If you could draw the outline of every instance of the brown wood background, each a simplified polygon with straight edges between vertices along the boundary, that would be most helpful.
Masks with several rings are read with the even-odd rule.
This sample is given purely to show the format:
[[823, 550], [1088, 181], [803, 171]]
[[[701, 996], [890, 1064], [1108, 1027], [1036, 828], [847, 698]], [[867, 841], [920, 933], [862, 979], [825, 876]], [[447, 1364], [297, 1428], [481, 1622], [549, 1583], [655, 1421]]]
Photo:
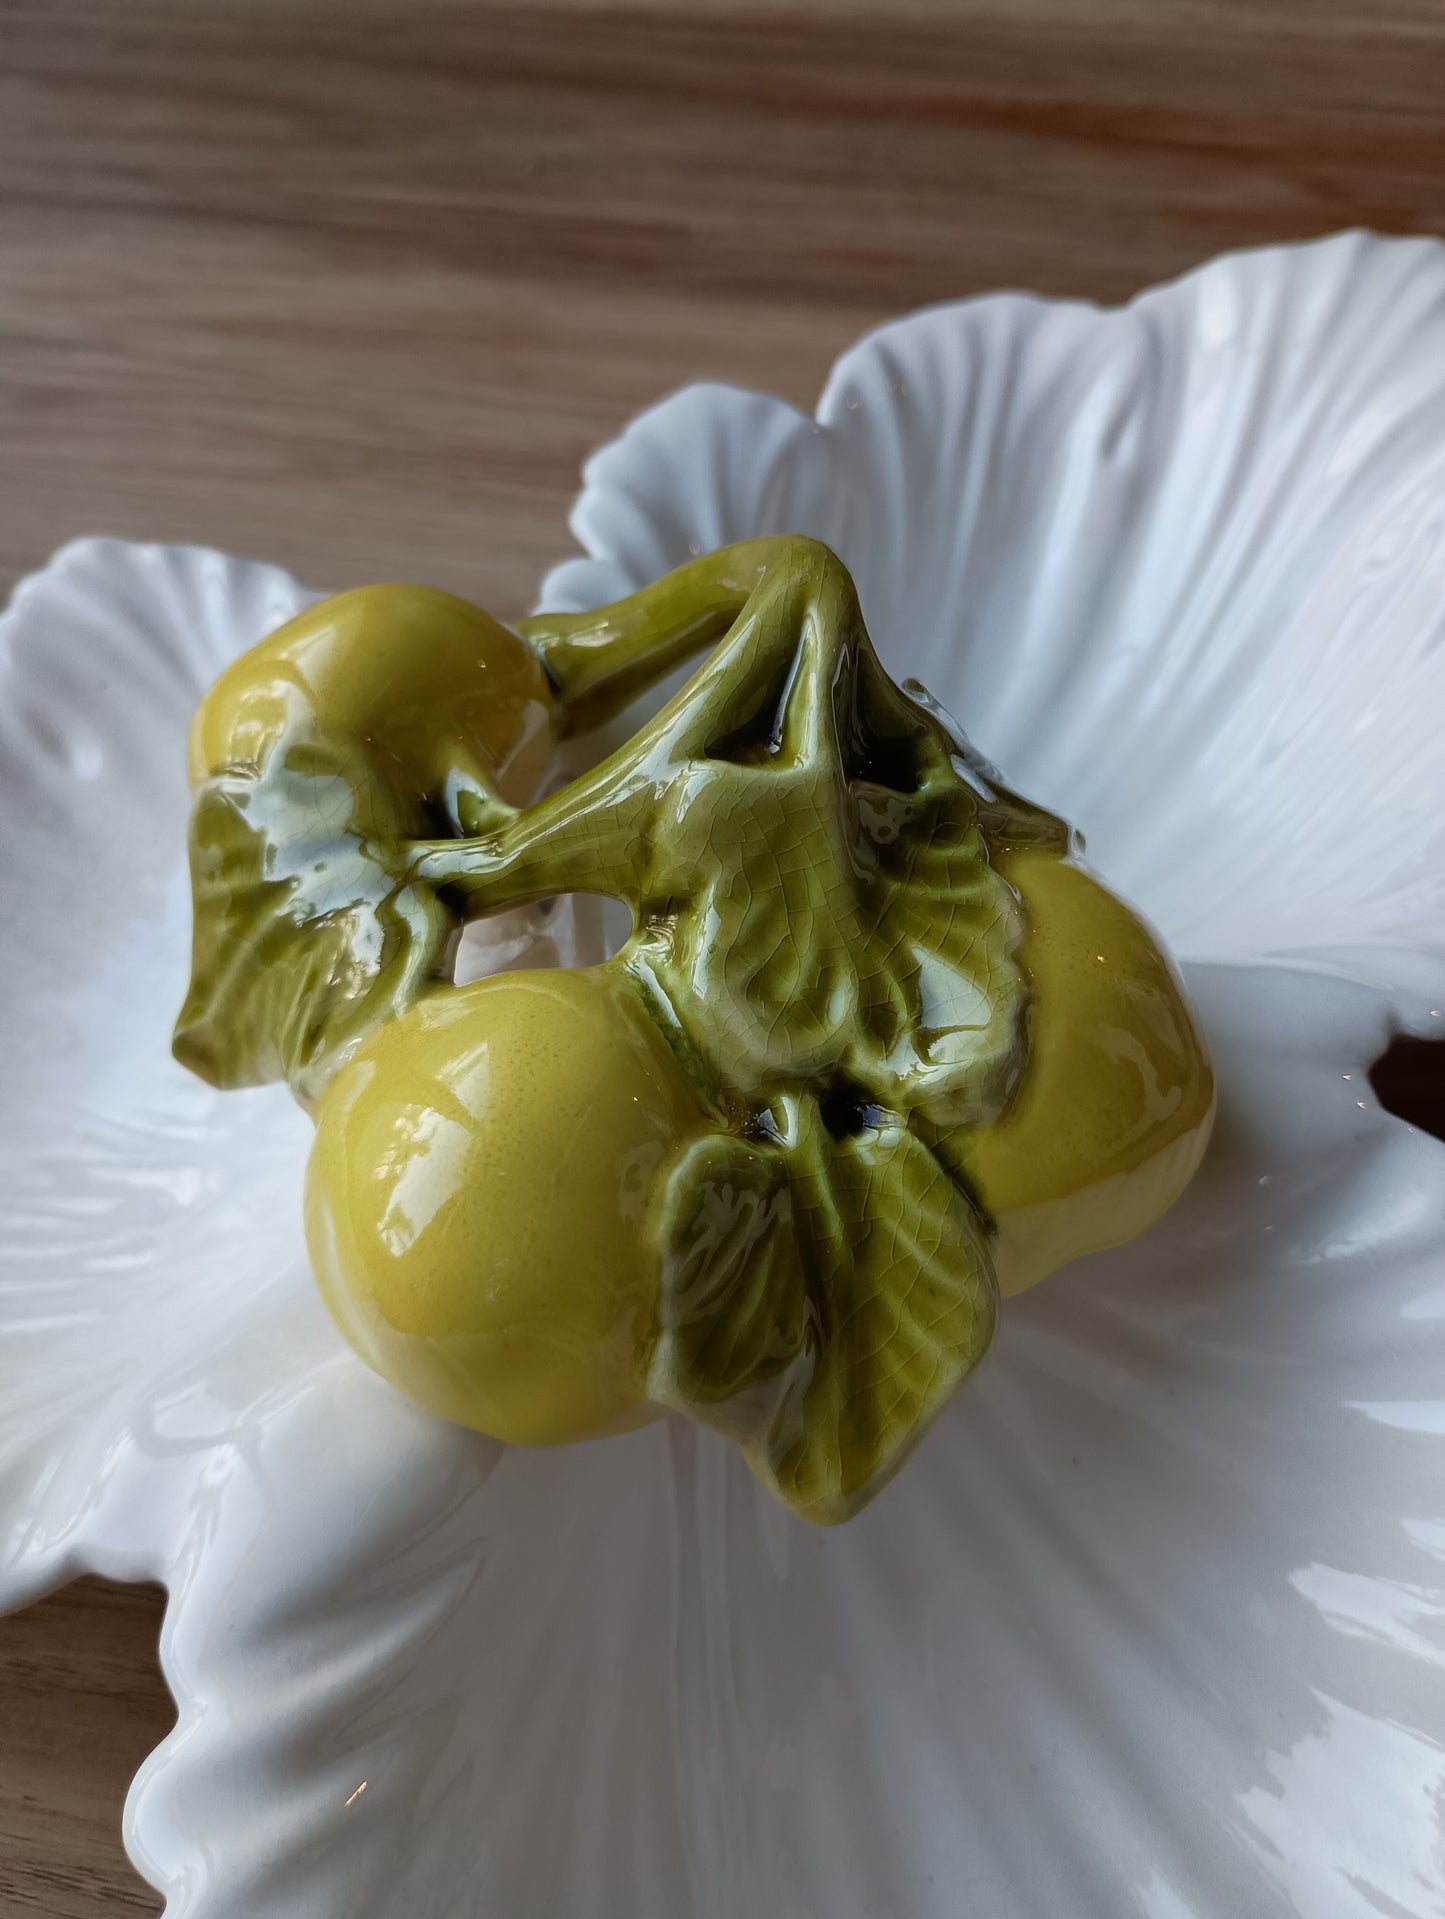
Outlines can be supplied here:
[[[1445, 0], [820, 0], [748, 13], [719, 1], [616, 12], [556, 0], [498, 7], [481, 0], [130, 0], [123, 6], [0, 3], [0, 588], [79, 532], [207, 542], [280, 561], [319, 587], [404, 576], [450, 586], [511, 617], [568, 542], [563, 521], [582, 456], [649, 400], [696, 376], [727, 378], [811, 403], [832, 356], [868, 324], [919, 303], [1004, 285], [1115, 300], [1228, 246], [1306, 236], [1352, 224], [1445, 234]], [[118, 1813], [130, 1773], [171, 1722], [153, 1660], [160, 1596], [87, 1581], [0, 1625], [0, 1914], [75, 1919], [157, 1911], [120, 1851]], [[1420, 1047], [1390, 1064], [1391, 1098], [1441, 1115], [1439, 1054]]]

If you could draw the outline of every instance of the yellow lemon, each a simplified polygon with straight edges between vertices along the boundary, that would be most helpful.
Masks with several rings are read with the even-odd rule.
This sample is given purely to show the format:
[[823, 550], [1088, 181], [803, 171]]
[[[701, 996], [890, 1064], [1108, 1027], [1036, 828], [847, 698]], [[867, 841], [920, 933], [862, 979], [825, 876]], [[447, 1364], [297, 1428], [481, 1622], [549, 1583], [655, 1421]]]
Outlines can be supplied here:
[[660, 1174], [680, 1144], [710, 1125], [630, 979], [602, 968], [509, 973], [436, 994], [378, 1031], [334, 1079], [319, 1101], [306, 1204], [309, 1251], [323, 1295], [342, 1332], [362, 1358], [419, 1404], [442, 1416], [508, 1441], [549, 1445], [623, 1429], [652, 1415], [641, 1402], [655, 1331], [659, 1268], [646, 1223]]
[[453, 771], [477, 763], [506, 799], [520, 805], [532, 796], [550, 751], [552, 698], [544, 669], [532, 650], [514, 633], [468, 602], [438, 589], [404, 584], [355, 588], [319, 602], [242, 655], [217, 679], [194, 716], [188, 743], [188, 770], [193, 787], [221, 768], [259, 764], [278, 739], [318, 735], [356, 743], [394, 789], [438, 794]]
[[1153, 1223], [1184, 1189], [1203, 1156], [1214, 1116], [1214, 1081], [1204, 1047], [1175, 971], [1147, 926], [1086, 870], [1049, 852], [1034, 849], [1005, 852], [996, 864], [1023, 900], [1027, 925], [1020, 956], [1032, 988], [1027, 1067], [1010, 1106], [996, 1123], [959, 1138], [951, 1147], [997, 1224], [995, 1261], [1004, 1294], [1020, 1292], [1076, 1256], [1124, 1243]]

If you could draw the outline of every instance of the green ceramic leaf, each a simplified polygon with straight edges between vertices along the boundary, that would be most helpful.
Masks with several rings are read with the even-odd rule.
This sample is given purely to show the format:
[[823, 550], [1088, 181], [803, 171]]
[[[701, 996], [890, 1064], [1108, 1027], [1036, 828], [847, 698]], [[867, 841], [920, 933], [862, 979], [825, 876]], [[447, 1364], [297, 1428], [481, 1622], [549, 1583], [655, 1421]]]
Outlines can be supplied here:
[[[638, 645], [637, 605], [657, 593], [671, 620], [692, 631], [715, 569], [734, 598], [751, 553], [755, 582], [725, 640], [678, 696], [620, 751], [483, 842], [434, 848], [420, 870], [469, 897], [474, 912], [567, 889], [611, 893], [634, 906], [637, 935], [624, 957], [721, 1097], [757, 1111], [781, 1093], [848, 1076], [885, 1107], [935, 1128], [981, 1123], [1003, 1110], [1021, 1065], [1026, 988], [1015, 956], [1023, 927], [1016, 897], [990, 864], [985, 828], [1002, 815], [997, 800], [969, 779], [947, 727], [887, 678], [866, 632], [850, 576], [829, 550], [807, 540], [771, 540], [717, 554], [594, 618], [604, 655], [612, 627]], [[530, 625], [544, 658], [551, 658], [541, 620]], [[650, 642], [664, 654], [673, 628], [664, 624]]]
[[866, 1125], [835, 1138], [827, 1106], [806, 1100], [795, 1114], [797, 1136], [785, 1142], [714, 1138], [698, 1142], [676, 1165], [666, 1192], [660, 1229], [662, 1272], [658, 1339], [648, 1383], [652, 1397], [740, 1440], [758, 1477], [789, 1506], [817, 1523], [848, 1519], [895, 1473], [953, 1390], [980, 1359], [994, 1330], [996, 1291], [983, 1225], [925, 1144], [899, 1125]]
[[358, 754], [297, 740], [280, 744], [261, 769], [229, 771], [206, 780], [194, 798], [190, 842], [194, 921], [191, 985], [173, 1039], [177, 1058], [216, 1086], [242, 1086], [284, 1079], [309, 1103], [341, 1058], [374, 1027], [412, 1003], [445, 975], [459, 921], [428, 885], [407, 878], [412, 839], [424, 822], [415, 802], [392, 793]]
[[[841, 1075], [866, 1085], [872, 1098], [899, 1114], [920, 1111], [940, 1126], [977, 1122], [999, 1111], [1011, 1090], [1024, 988], [1014, 955], [1022, 933], [1018, 901], [989, 865], [974, 794], [955, 772], [944, 741], [883, 677], [859, 624], [806, 624], [781, 703], [759, 718], [766, 746], [724, 757], [713, 740], [671, 785], [646, 833], [651, 858], [641, 897], [637, 964], [659, 985], [725, 1080], [757, 1097]], [[676, 806], [666, 831], [664, 808]]]

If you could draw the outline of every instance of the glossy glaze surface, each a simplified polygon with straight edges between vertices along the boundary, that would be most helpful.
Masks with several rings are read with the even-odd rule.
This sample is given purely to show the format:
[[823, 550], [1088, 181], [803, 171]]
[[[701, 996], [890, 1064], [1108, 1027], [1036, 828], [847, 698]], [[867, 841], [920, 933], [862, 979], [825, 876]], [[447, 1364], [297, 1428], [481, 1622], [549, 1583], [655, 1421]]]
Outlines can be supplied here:
[[412, 583], [355, 587], [311, 606], [227, 668], [199, 705], [187, 739], [190, 784], [237, 766], [260, 769], [273, 755], [333, 742], [365, 753], [379, 778], [396, 791], [457, 813], [459, 795], [481, 779], [518, 804], [532, 797], [551, 751], [552, 692], [533, 652], [483, 610], [449, 593]]
[[1215, 1111], [1214, 1075], [1179, 977], [1149, 929], [1087, 870], [1046, 850], [1023, 850], [999, 855], [998, 869], [1021, 896], [1026, 924], [1018, 957], [1030, 987], [1027, 1066], [1006, 1112], [993, 1124], [959, 1135], [954, 1151], [996, 1224], [993, 1259], [1004, 1295], [1025, 1290], [1074, 1257], [1122, 1244], [1151, 1226], [1183, 1190], [1205, 1152]]
[[600, 967], [508, 974], [437, 995], [380, 1029], [321, 1096], [307, 1186], [307, 1235], [312, 1265], [328, 1307], [354, 1350], [419, 1405], [502, 1440], [551, 1445], [640, 1424], [657, 1310], [659, 1258], [648, 1220], [662, 1163], [709, 1123], [629, 978]]
[[194, 915], [191, 978], [173, 1038], [177, 1058], [214, 1086], [251, 1086], [283, 1077], [307, 1106], [371, 1030], [452, 972], [461, 921], [448, 903], [411, 876], [412, 845], [431, 834], [472, 832], [484, 823], [499, 791], [530, 796], [552, 749], [551, 690], [536, 654], [477, 607], [427, 587], [395, 585], [355, 589], [313, 605], [230, 666], [201, 702], [189, 729], [187, 759], [193, 790], [189, 840]]
[[546, 585], [554, 609], [611, 602], [704, 548], [792, 524], [832, 540], [850, 564], [885, 665], [923, 678], [1013, 776], [1083, 828], [1094, 860], [1180, 954], [1220, 1082], [1220, 1117], [1201, 1173], [1158, 1227], [1007, 1305], [992, 1355], [884, 1498], [842, 1530], [792, 1523], [726, 1443], [680, 1420], [566, 1452], [502, 1447], [418, 1413], [349, 1354], [315, 1293], [299, 1225], [310, 1125], [281, 1088], [216, 1096], [166, 1054], [187, 971], [184, 733], [207, 683], [311, 597], [278, 570], [188, 550], [83, 542], [26, 585], [1, 621], [0, 776], [11, 830], [0, 848], [0, 949], [8, 1001], [0, 1299], [0, 1603], [19, 1604], [80, 1567], [168, 1582], [163, 1658], [181, 1718], [130, 1794], [127, 1843], [182, 1919], [365, 1919], [484, 1910], [579, 1919], [732, 1919], [757, 1913], [957, 1919], [961, 1885], [988, 1919], [1214, 1919], [1434, 1919], [1445, 1894], [1437, 1807], [1445, 1790], [1443, 1149], [1378, 1110], [1363, 1074], [1394, 1030], [1445, 1023], [1445, 546], [1445, 251], [1360, 237], [1223, 260], [1118, 312], [1006, 298], [911, 317], [849, 352], [812, 420], [764, 396], [697, 389], [665, 403], [592, 461], [575, 521], [585, 550]]

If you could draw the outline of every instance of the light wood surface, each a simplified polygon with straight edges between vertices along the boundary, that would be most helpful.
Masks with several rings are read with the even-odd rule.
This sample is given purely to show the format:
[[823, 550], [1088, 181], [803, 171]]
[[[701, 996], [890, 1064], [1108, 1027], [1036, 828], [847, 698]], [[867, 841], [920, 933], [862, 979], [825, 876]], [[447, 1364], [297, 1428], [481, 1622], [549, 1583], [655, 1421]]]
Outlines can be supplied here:
[[[832, 356], [869, 324], [919, 303], [1004, 285], [1113, 301], [1224, 248], [1358, 225], [1445, 234], [1445, 4], [1440, 0], [992, 0], [817, 0], [749, 12], [724, 0], [627, 13], [574, 4], [351, 0], [128, 0], [127, 6], [0, 3], [0, 587], [85, 531], [206, 542], [281, 561], [317, 587], [402, 576], [448, 585], [511, 617], [524, 609], [540, 572], [569, 548], [564, 519], [582, 456], [643, 405], [688, 378], [722, 377], [812, 403]], [[153, 1661], [158, 1597], [85, 1582], [0, 1625], [0, 1913], [82, 1919], [159, 1909], [122, 1858], [117, 1815], [131, 1772], [171, 1719]], [[1438, 1111], [1438, 1054], [1403, 1075]]]

